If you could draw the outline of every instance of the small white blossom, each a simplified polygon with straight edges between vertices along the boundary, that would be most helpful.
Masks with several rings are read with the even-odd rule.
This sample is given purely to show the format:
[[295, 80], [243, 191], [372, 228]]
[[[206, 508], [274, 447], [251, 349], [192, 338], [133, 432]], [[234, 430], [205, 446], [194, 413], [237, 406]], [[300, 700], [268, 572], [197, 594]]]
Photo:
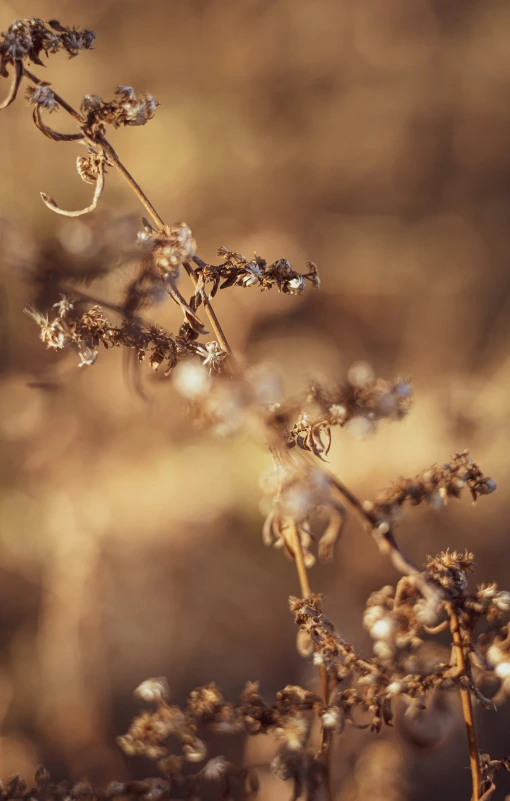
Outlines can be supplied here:
[[217, 757], [210, 759], [206, 764], [202, 770], [202, 774], [206, 780], [218, 780], [224, 776], [230, 764], [224, 756], [217, 756]]
[[135, 696], [147, 702], [159, 703], [169, 698], [169, 687], [166, 678], [162, 677], [158, 677], [156, 678], [150, 678], [141, 683], [135, 690]]
[[54, 94], [50, 88], [46, 86], [39, 86], [37, 87], [31, 87], [28, 89], [26, 94], [29, 104], [36, 105], [50, 112], [56, 111], [59, 107], [55, 99]]
[[227, 357], [227, 352], [223, 350], [217, 341], [213, 341], [206, 343], [205, 348], [202, 345], [199, 349], [200, 355], [204, 358], [203, 365], [212, 369], [218, 369], [220, 364]]
[[347, 410], [345, 406], [338, 404], [334, 404], [329, 407], [329, 413], [332, 420], [336, 422], [342, 422], [345, 418], [347, 414]]
[[391, 658], [393, 654], [393, 650], [387, 642], [383, 640], [379, 640], [373, 645], [373, 650], [376, 655], [377, 656], [382, 659], [387, 659]]
[[437, 613], [427, 602], [422, 600], [417, 602], [414, 607], [414, 611], [419, 622], [423, 625], [431, 627], [437, 624]]
[[510, 610], [510, 592], [506, 591], [498, 592], [494, 599], [494, 605], [500, 610], [506, 612]]
[[502, 680], [510, 679], [510, 662], [504, 661], [496, 665], [494, 673]]
[[98, 351], [89, 347], [82, 347], [79, 352], [80, 361], [78, 365], [80, 367], [86, 366], [90, 366], [94, 364], [96, 360], [98, 355]]
[[363, 618], [363, 623], [366, 629], [371, 629], [374, 624], [386, 615], [387, 611], [384, 607], [380, 605], [376, 605], [367, 608], [364, 613]]
[[297, 295], [302, 293], [305, 289], [306, 284], [304, 278], [301, 276], [296, 276], [287, 282], [288, 293], [293, 295]]
[[329, 708], [322, 712], [322, 722], [325, 729], [333, 729], [337, 728], [340, 721], [340, 715], [338, 709], [333, 708]]
[[379, 620], [371, 627], [370, 631], [370, 635], [375, 639], [381, 640], [389, 638], [394, 628], [394, 624], [392, 620], [388, 617]]
[[207, 755], [207, 748], [203, 742], [197, 738], [190, 744], [184, 744], [183, 749], [184, 757], [186, 761], [195, 763], [203, 761]]
[[353, 364], [350, 368], [347, 375], [348, 380], [351, 385], [358, 388], [362, 388], [373, 382], [375, 376], [374, 371], [370, 364], [364, 361], [360, 361]]
[[498, 645], [494, 644], [489, 647], [487, 654], [487, 658], [493, 665], [497, 665], [505, 660], [506, 655]]

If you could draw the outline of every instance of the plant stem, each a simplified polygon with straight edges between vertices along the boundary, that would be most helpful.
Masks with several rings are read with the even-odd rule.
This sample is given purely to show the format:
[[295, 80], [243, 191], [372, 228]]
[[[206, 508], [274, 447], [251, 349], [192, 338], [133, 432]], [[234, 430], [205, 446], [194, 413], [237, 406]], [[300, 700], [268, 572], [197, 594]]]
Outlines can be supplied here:
[[[466, 727], [469, 749], [473, 792], [471, 801], [479, 801], [481, 789], [481, 777], [477, 743], [470, 688], [461, 686], [460, 691], [463, 714]], [[456, 652], [456, 661], [461, 673], [471, 679], [471, 667], [469, 655], [465, 654], [458, 617], [453, 604], [449, 603], [447, 607], [454, 648]]]
[[160, 229], [166, 227], [163, 220], [140, 186], [120, 160], [114, 149], [110, 143], [103, 135], [97, 137], [97, 140], [103, 148], [119, 172], [151, 216]]
[[299, 580], [302, 598], [306, 598], [312, 594], [305, 565], [301, 543], [295, 522], [289, 518], [289, 523], [292, 533], [292, 546], [294, 553], [295, 562]]
[[[212, 305], [204, 290], [202, 290], [201, 295], [204, 306], [210, 322], [218, 342], [228, 354], [231, 360], [232, 364], [236, 365], [236, 361], [230, 346], [212, 306]], [[198, 289], [199, 281], [193, 268], [189, 263], [184, 262], [184, 267], [188, 275], [191, 279], [196, 289]]]
[[[312, 594], [308, 578], [307, 570], [304, 561], [301, 543], [296, 525], [293, 520], [289, 520], [289, 524], [292, 532], [292, 548], [294, 552], [295, 562], [299, 580], [302, 598], [306, 598]], [[330, 745], [331, 739], [329, 730], [323, 727], [321, 738], [321, 753], [324, 756], [326, 772], [326, 790], [328, 801], [333, 801], [333, 793], [331, 783], [331, 750]], [[321, 685], [321, 693], [326, 707], [329, 702], [329, 683], [327, 670], [324, 665], [319, 665], [319, 670]]]
[[[163, 219], [135, 179], [123, 164], [108, 139], [102, 134], [98, 133], [92, 139], [93, 143], [100, 146], [139, 200], [159, 228], [166, 227]], [[219, 344], [228, 355], [231, 365], [236, 365], [236, 361], [233, 355], [232, 350], [224, 333], [210, 301], [206, 294], [202, 291], [202, 300], [210, 323]], [[66, 112], [72, 116], [82, 129], [87, 141], [91, 142], [91, 136], [87, 137], [87, 133], [84, 129], [86, 121], [82, 114], [77, 111], [69, 104], [59, 94], [52, 90], [56, 101]], [[23, 75], [37, 85], [45, 85], [45, 83], [23, 66]], [[191, 265], [185, 264], [185, 268], [196, 289], [198, 285], [198, 279]]]

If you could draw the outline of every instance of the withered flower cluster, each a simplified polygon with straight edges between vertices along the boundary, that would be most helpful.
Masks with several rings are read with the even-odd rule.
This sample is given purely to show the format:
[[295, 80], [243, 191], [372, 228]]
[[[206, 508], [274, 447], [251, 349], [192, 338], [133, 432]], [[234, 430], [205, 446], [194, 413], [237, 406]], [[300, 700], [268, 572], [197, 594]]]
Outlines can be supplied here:
[[[41, 58], [42, 53], [48, 56], [62, 50], [66, 51], [70, 57], [75, 57], [80, 50], [91, 50], [95, 40], [95, 34], [89, 30], [66, 27], [56, 20], [52, 20], [46, 23], [37, 18], [16, 20], [6, 31], [0, 34], [0, 77], [8, 77], [9, 73], [8, 67], [13, 67], [13, 75], [10, 88], [4, 101], [0, 103], [0, 110], [8, 107], [16, 98], [23, 76], [29, 74], [23, 62], [28, 61], [40, 66], [45, 66]], [[45, 81], [36, 81], [45, 86]]]
[[316, 265], [311, 262], [307, 263], [308, 272], [302, 274], [295, 271], [289, 261], [282, 258], [270, 263], [255, 253], [253, 259], [249, 260], [241, 254], [229, 250], [223, 246], [218, 249], [218, 255], [224, 259], [224, 263], [219, 265], [210, 265], [199, 259], [195, 259], [198, 266], [197, 272], [202, 278], [205, 284], [212, 283], [211, 297], [214, 297], [218, 289], [223, 289], [233, 286], [258, 286], [262, 291], [270, 289], [275, 286], [283, 293], [291, 295], [300, 295], [306, 288], [307, 280], [317, 289], [321, 286]]
[[382, 419], [399, 420], [405, 416], [412, 406], [413, 394], [409, 379], [400, 378], [390, 381], [375, 377], [368, 365], [362, 363], [353, 365], [347, 376], [347, 380], [336, 389], [328, 390], [315, 383], [311, 385], [300, 418], [288, 432], [287, 438], [290, 447], [296, 445], [322, 459], [328, 455], [331, 445], [331, 428], [335, 426], [343, 427], [347, 425], [354, 437], [361, 437], [374, 430], [377, 421]]
[[[402, 479], [364, 503], [325, 466], [335, 425], [359, 437], [374, 431], [379, 420], [399, 421], [410, 411], [413, 393], [407, 377], [390, 381], [376, 377], [366, 363], [353, 364], [345, 379], [333, 390], [314, 383], [303, 398], [286, 399], [279, 375], [263, 368], [240, 368], [211, 303], [218, 289], [253, 286], [266, 290], [275, 287], [285, 295], [300, 295], [308, 283], [319, 288], [318, 268], [311, 261], [302, 275], [284, 258], [270, 263], [255, 254], [251, 260], [222, 246], [220, 265], [210, 265], [198, 256], [196, 240], [186, 223], [167, 225], [118, 157], [106, 136], [107, 127], [143, 125], [154, 116], [158, 102], [149, 94], [136, 95], [132, 87], [118, 86], [113, 101], [87, 94], [78, 111], [25, 67], [27, 59], [41, 65], [40, 55], [65, 50], [72, 56], [93, 45], [94, 34], [35, 19], [15, 21], [0, 41], [0, 75], [7, 76], [7, 66], [14, 66], [14, 78], [3, 108], [14, 102], [21, 80], [28, 79], [27, 96], [37, 128], [55, 142], [75, 142], [87, 148], [76, 160], [79, 177], [95, 186], [92, 204], [79, 211], [64, 211], [47, 195], [41, 194], [49, 209], [72, 218], [95, 210], [103, 189], [107, 169], [118, 171], [149, 214], [139, 235], [141, 272], [127, 287], [123, 304], [111, 307], [121, 318], [117, 325], [110, 322], [99, 304], [82, 311], [81, 301], [64, 295], [48, 314], [29, 308], [28, 313], [40, 325], [42, 342], [56, 350], [73, 347], [79, 352], [80, 366], [94, 364], [100, 347], [129, 347], [156, 370], [164, 364], [195, 418], [223, 435], [248, 430], [264, 443], [273, 460], [273, 470], [264, 483], [272, 504], [263, 528], [264, 544], [282, 550], [295, 564], [301, 594], [289, 601], [298, 628], [297, 651], [317, 666], [321, 687], [320, 695], [290, 684], [269, 704], [263, 699], [257, 682], [248, 682], [237, 704], [226, 701], [214, 683], [192, 690], [184, 707], [172, 705], [166, 679], [147, 679], [135, 691], [138, 698], [155, 706], [137, 716], [119, 744], [126, 754], [154, 759], [163, 777], [137, 782], [112, 782], [106, 791], [96, 791], [85, 782], [72, 786], [52, 783], [48, 772], [40, 768], [30, 789], [18, 775], [0, 789], [0, 801], [20, 798], [41, 801], [127, 797], [155, 801], [184, 793], [189, 800], [200, 799], [207, 783], [218, 782], [224, 799], [256, 797], [259, 789], [259, 771], [267, 768], [292, 786], [292, 800], [332, 801], [331, 760], [338, 737], [351, 725], [379, 732], [383, 726], [430, 714], [435, 702], [452, 689], [460, 694], [467, 735], [474, 801], [486, 801], [494, 791], [494, 774], [510, 767], [509, 758], [495, 759], [478, 751], [472, 701], [491, 709], [510, 694], [510, 593], [492, 584], [480, 584], [470, 593], [466, 574], [473, 568], [473, 555], [447, 550], [428, 560], [421, 570], [401, 551], [394, 533], [404, 504], [416, 505], [425, 501], [437, 509], [467, 489], [474, 500], [497, 489], [494, 480], [485, 476], [466, 451], [454, 455], [449, 464], [435, 465], [413, 479]], [[311, 590], [309, 572], [316, 560], [330, 561], [349, 510], [355, 513], [402, 576], [395, 587], [386, 586], [369, 596], [362, 622], [373, 640], [373, 654], [363, 657], [324, 614], [322, 595]], [[210, 734], [269, 735], [274, 739], [274, 757], [268, 766], [234, 766], [222, 755], [211, 756]], [[182, 314], [176, 336], [135, 316], [146, 305], [147, 287], [156, 283], [164, 289]], [[43, 121], [43, 113], [63, 109], [77, 123], [77, 133], [63, 135]], [[427, 651], [429, 637], [446, 629], [450, 632], [451, 653]], [[486, 676], [499, 680], [499, 689], [490, 700], [483, 693]], [[188, 301], [178, 285], [184, 273], [194, 287]], [[200, 309], [216, 337], [206, 342], [206, 324], [197, 316]], [[320, 722], [319, 743], [313, 721]]]
[[95, 40], [95, 34], [90, 30], [67, 27], [56, 20], [51, 20], [47, 23], [37, 18], [16, 20], [6, 31], [1, 34], [0, 45], [0, 75], [7, 77], [6, 65], [14, 65], [17, 61], [28, 60], [37, 65], [45, 66], [40, 56], [44, 53], [47, 57], [62, 50], [66, 51], [71, 58], [76, 56], [80, 50], [91, 50]]
[[144, 125], [155, 115], [158, 104], [152, 95], [143, 94], [138, 97], [132, 87], [118, 85], [115, 90], [115, 96], [113, 100], [107, 101], [96, 95], [85, 95], [81, 105], [81, 111], [85, 118], [87, 127], [92, 130], [103, 123], [112, 125], [115, 129], [126, 125], [137, 126]]
[[[110, 323], [104, 316], [103, 308], [96, 305], [81, 314], [73, 303], [64, 296], [59, 303], [55, 304], [56, 312], [52, 319], [30, 308], [24, 311], [40, 325], [40, 339], [50, 348], [61, 350], [69, 346], [75, 346], [79, 355], [79, 367], [95, 364], [101, 344], [106, 349], [121, 346], [135, 350], [138, 360], [142, 361], [148, 356], [149, 365], [156, 371], [165, 362], [167, 374], [183, 359], [191, 355], [205, 356], [203, 363], [207, 363], [208, 352], [186, 337], [167, 334], [157, 325], [145, 325], [138, 317], [123, 318], [121, 324], [117, 326]], [[210, 348], [217, 343], [207, 343]]]
[[450, 498], [459, 498], [463, 489], [468, 489], [474, 502], [479, 496], [491, 494], [496, 488], [496, 483], [493, 479], [485, 477], [470, 455], [468, 449], [464, 452], [454, 455], [451, 462], [441, 465], [435, 465], [414, 478], [397, 480], [393, 486], [378, 493], [372, 502], [364, 502], [364, 509], [373, 519], [390, 525], [400, 518], [402, 505], [407, 501], [412, 505], [417, 505], [425, 500], [434, 508], [442, 508]]

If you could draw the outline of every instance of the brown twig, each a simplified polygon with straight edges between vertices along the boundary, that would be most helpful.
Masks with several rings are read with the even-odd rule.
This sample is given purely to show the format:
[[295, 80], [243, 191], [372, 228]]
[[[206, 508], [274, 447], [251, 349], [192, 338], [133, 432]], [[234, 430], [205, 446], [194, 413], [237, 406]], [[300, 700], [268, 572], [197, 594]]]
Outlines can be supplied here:
[[[96, 134], [93, 141], [93, 145], [98, 145], [102, 148], [108, 159], [119, 172], [159, 228], [165, 228], [165, 224], [163, 219], [135, 179], [121, 161], [108, 139], [102, 134]], [[211, 326], [219, 343], [228, 356], [231, 366], [235, 366], [236, 362], [231, 347], [215, 313], [211, 303], [205, 292], [202, 292], [202, 300]], [[85, 124], [85, 118], [62, 98], [59, 94], [52, 90], [55, 100], [68, 113], [72, 116], [82, 129]], [[23, 66], [23, 75], [37, 85], [48, 85]], [[191, 265], [185, 264], [185, 269], [197, 290], [198, 284], [198, 279]], [[54, 211], [58, 211], [57, 205], [49, 205]]]
[[[307, 570], [304, 562], [303, 553], [298, 531], [295, 522], [289, 518], [289, 525], [291, 529], [291, 537], [292, 549], [294, 553], [294, 558], [298, 575], [302, 597], [305, 598], [312, 594], [308, 578]], [[330, 733], [323, 725], [321, 739], [321, 754], [323, 755], [326, 772], [326, 789], [328, 801], [333, 801], [333, 793], [331, 783], [331, 747], [330, 749], [331, 738]], [[321, 693], [326, 707], [329, 702], [329, 682], [327, 668], [323, 665], [319, 665], [319, 670], [321, 685]]]
[[[471, 801], [480, 801], [481, 789], [481, 776], [475, 725], [474, 720], [470, 688], [461, 686], [460, 691], [463, 714], [466, 727], [469, 749], [473, 792]], [[468, 677], [471, 683], [471, 671], [470, 658], [464, 650], [458, 616], [452, 603], [448, 603], [447, 608], [454, 647], [456, 653], [457, 665], [463, 675]]]

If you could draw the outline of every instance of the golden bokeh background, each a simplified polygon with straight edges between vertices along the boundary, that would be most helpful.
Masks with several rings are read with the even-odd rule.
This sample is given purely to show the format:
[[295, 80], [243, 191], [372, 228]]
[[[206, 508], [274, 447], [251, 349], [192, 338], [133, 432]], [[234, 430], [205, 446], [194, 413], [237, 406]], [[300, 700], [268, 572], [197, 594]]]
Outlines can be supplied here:
[[[234, 288], [219, 294], [215, 307], [234, 348], [249, 364], [268, 359], [283, 366], [290, 392], [304, 386], [311, 375], [343, 376], [353, 362], [366, 359], [382, 377], [412, 374], [417, 402], [408, 418], [358, 442], [336, 431], [330, 464], [360, 496], [367, 497], [399, 475], [412, 475], [466, 447], [500, 490], [472, 507], [467, 497], [441, 511], [407, 509], [399, 530], [403, 548], [417, 561], [448, 546], [475, 550], [478, 580], [495, 580], [510, 589], [507, 483], [509, 478], [510, 129], [510, 5], [503, 0], [268, 0], [100, 0], [0, 0], [0, 30], [19, 17], [56, 18], [97, 32], [95, 49], [71, 60], [59, 54], [37, 71], [76, 107], [86, 92], [109, 98], [119, 82], [155, 95], [161, 104], [147, 127], [112, 132], [112, 143], [167, 222], [184, 220], [193, 228], [200, 256], [213, 262], [218, 245], [273, 260], [284, 256], [300, 271], [309, 259], [318, 264], [323, 286], [298, 297]], [[193, 428], [171, 384], [142, 364], [135, 380], [118, 352], [102, 352], [93, 368], [76, 369], [76, 354], [47, 352], [23, 308], [66, 271], [96, 270], [99, 279], [81, 290], [116, 303], [135, 268], [118, 260], [131, 251], [142, 210], [119, 176], [111, 171], [100, 207], [91, 217], [72, 221], [50, 213], [38, 197], [45, 190], [66, 208], [87, 204], [91, 189], [75, 176], [76, 145], [51, 143], [36, 130], [22, 96], [0, 117], [0, 762], [2, 775], [29, 774], [42, 761], [59, 776], [88, 777], [99, 783], [156, 770], [123, 758], [114, 743], [137, 709], [131, 690], [147, 676], [166, 675], [177, 700], [198, 684], [214, 680], [233, 698], [246, 680], [259, 678], [268, 697], [287, 683], [314, 683], [313, 670], [298, 657], [286, 598], [298, 588], [292, 564], [262, 546], [259, 474], [270, 467], [266, 453], [249, 439], [219, 440]], [[338, 743], [335, 771], [340, 799], [466, 799], [470, 793], [465, 735], [459, 718], [442, 748], [418, 751], [400, 734], [379, 737], [348, 729]], [[368, 652], [370, 642], [360, 623], [367, 594], [398, 577], [354, 519], [350, 521], [332, 566], [312, 569], [311, 585], [327, 594], [327, 611], [342, 633]], [[509, 708], [480, 713], [480, 747], [497, 758], [510, 753]], [[174, 331], [179, 323], [175, 308], [161, 302], [144, 315]], [[279, 799], [288, 788], [264, 778], [264, 799]], [[62, 110], [51, 121], [60, 130], [73, 131]], [[248, 752], [259, 757], [270, 745], [251, 743]], [[221, 745], [242, 760], [241, 745]]]

